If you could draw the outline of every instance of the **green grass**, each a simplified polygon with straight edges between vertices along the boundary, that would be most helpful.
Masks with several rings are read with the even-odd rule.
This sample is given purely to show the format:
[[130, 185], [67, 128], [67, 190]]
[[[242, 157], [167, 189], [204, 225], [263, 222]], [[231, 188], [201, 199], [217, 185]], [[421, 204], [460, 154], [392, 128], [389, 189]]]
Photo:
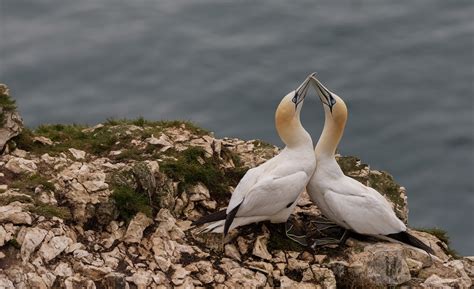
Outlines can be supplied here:
[[[160, 164], [161, 171], [174, 180], [179, 181], [182, 189], [186, 189], [200, 182], [204, 184], [209, 189], [212, 199], [222, 202], [227, 200], [229, 196], [229, 186], [235, 186], [246, 172], [247, 168], [238, 167], [234, 169], [224, 170], [219, 167], [220, 160], [213, 156], [209, 158], [204, 157], [206, 153], [201, 147], [191, 147], [186, 150], [176, 154], [177, 160], [167, 160]], [[203, 164], [199, 163], [199, 159], [204, 160]]]
[[128, 186], [122, 185], [114, 188], [111, 198], [113, 199], [119, 213], [119, 218], [127, 222], [129, 222], [139, 211], [150, 217], [152, 216], [152, 207], [147, 196], [139, 192]]
[[3, 124], [4, 120], [4, 112], [11, 111], [16, 109], [16, 105], [15, 101], [11, 97], [6, 94], [6, 87], [4, 86], [0, 86], [0, 124]]
[[[38, 154], [48, 153], [51, 155], [56, 155], [62, 152], [66, 152], [69, 148], [73, 148], [86, 151], [91, 154], [99, 156], [107, 156], [110, 151], [115, 150], [124, 150], [123, 154], [113, 157], [118, 160], [124, 160], [128, 159], [141, 160], [148, 156], [153, 156], [155, 151], [155, 147], [146, 148], [143, 152], [138, 150], [135, 146], [130, 143], [132, 139], [144, 140], [152, 135], [158, 136], [165, 130], [169, 128], [183, 126], [192, 133], [196, 135], [202, 135], [209, 134], [209, 132], [196, 126], [192, 123], [187, 121], [148, 121], [141, 117], [136, 119], [108, 119], [103, 126], [92, 131], [83, 131], [88, 127], [84, 125], [74, 124], [65, 125], [61, 124], [42, 125], [34, 130], [26, 129], [19, 135], [13, 139], [18, 148]], [[35, 136], [42, 136], [51, 139], [55, 144], [51, 146], [45, 145], [33, 141]], [[139, 130], [129, 130], [131, 124], [142, 128]]]
[[32, 175], [21, 175], [14, 181], [10, 184], [10, 187], [19, 189], [21, 191], [29, 193], [33, 193], [35, 188], [39, 186], [42, 186], [44, 190], [55, 191], [55, 186], [44, 177], [38, 174], [34, 174]]
[[49, 218], [54, 217], [56, 217], [60, 218], [64, 220], [71, 220], [72, 218], [71, 212], [70, 212], [69, 208], [65, 207], [57, 206], [46, 204], [36, 203], [34, 207], [30, 208], [30, 212]]
[[459, 255], [450, 245], [450, 239], [447, 232], [444, 230], [440, 228], [435, 227], [433, 228], [415, 228], [415, 230], [428, 233], [434, 236], [447, 245], [447, 248], [442, 249], [446, 249], [446, 253], [452, 256], [457, 259], [461, 257]]

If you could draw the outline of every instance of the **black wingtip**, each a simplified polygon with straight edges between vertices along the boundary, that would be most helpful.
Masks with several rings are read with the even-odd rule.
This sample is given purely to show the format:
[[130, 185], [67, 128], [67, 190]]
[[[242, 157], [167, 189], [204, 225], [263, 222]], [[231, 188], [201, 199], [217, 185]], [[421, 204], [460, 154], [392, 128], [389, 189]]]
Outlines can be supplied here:
[[232, 223], [239, 208], [242, 203], [242, 202], [238, 205], [227, 214], [226, 219], [224, 226], [224, 237], [228, 235], [227, 234]]
[[226, 209], [204, 216], [197, 220], [192, 223], [192, 226], [198, 226], [203, 224], [208, 223], [214, 222], [226, 219], [227, 214], [226, 213]]
[[407, 231], [404, 231], [399, 233], [387, 235], [387, 237], [394, 239], [409, 245], [416, 247], [425, 251], [432, 255], [435, 255], [435, 253], [431, 247], [430, 247], [414, 236], [408, 233]]

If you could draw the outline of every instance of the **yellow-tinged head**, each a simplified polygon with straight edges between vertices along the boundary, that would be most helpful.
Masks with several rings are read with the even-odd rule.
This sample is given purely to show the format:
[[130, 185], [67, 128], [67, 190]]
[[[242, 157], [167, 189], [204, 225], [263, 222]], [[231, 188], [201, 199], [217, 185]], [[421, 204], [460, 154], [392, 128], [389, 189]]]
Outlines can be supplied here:
[[343, 129], [345, 125], [347, 118], [348, 113], [346, 104], [338, 95], [328, 90], [319, 80], [312, 76], [312, 82], [316, 89], [318, 95], [325, 111], [327, 121], [330, 121], [337, 126]]
[[289, 93], [283, 98], [277, 108], [275, 116], [275, 124], [279, 135], [283, 142], [288, 146], [293, 146], [307, 140], [307, 133], [302, 126], [300, 120], [300, 115], [304, 100], [309, 87], [310, 76], [295, 90]]

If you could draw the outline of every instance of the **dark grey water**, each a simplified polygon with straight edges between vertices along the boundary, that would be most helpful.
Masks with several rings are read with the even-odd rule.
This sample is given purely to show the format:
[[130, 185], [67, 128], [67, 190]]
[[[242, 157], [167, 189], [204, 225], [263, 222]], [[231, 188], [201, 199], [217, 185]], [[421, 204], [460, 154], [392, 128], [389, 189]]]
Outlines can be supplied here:
[[[33, 0], [0, 0], [0, 81], [9, 84], [27, 124], [33, 127], [42, 123], [97, 123], [108, 117], [143, 117], [151, 119], [188, 119], [214, 131], [217, 136], [232, 136], [249, 139], [260, 138], [281, 145], [273, 125], [274, 110], [281, 97], [300, 83], [309, 72], [317, 71], [321, 80], [347, 101], [350, 114], [345, 136], [340, 147], [341, 153], [358, 155], [375, 168], [390, 171], [409, 191], [410, 225], [428, 227], [437, 226], [447, 229], [455, 247], [463, 254], [474, 254], [473, 208], [474, 204], [473, 98], [474, 62], [474, 1], [464, 1], [249, 1], [208, 0], [204, 1], [100, 0], [67, 1]], [[304, 123], [317, 142], [324, 116], [318, 102], [314, 96], [304, 105]]]

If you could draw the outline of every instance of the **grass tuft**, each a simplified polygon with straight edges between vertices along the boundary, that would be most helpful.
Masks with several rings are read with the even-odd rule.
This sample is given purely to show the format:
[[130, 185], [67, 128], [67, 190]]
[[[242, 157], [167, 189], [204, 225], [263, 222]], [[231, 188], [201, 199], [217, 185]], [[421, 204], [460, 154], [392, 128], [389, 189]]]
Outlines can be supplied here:
[[111, 197], [114, 201], [117, 208], [119, 212], [119, 218], [127, 222], [129, 222], [139, 211], [150, 217], [152, 216], [152, 208], [150, 204], [149, 200], [145, 195], [138, 192], [128, 186], [122, 185], [114, 188], [114, 190]]

